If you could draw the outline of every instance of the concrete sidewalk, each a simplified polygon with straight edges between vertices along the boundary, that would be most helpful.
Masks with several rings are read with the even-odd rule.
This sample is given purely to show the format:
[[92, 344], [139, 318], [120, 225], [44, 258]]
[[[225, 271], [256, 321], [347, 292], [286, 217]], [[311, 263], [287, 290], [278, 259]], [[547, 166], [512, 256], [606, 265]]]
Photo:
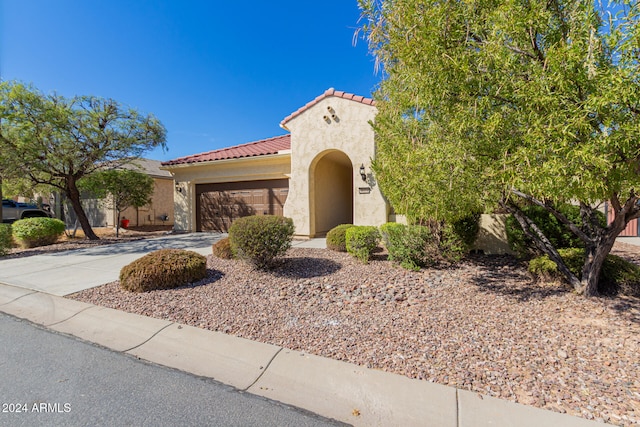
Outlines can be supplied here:
[[[79, 250], [0, 261], [0, 311], [44, 326], [145, 360], [217, 380], [248, 392], [308, 410], [320, 415], [358, 426], [410, 426], [463, 427], [476, 426], [514, 427], [561, 426], [573, 427], [603, 425], [583, 419], [518, 404], [454, 388], [371, 369], [351, 364], [176, 323], [137, 315], [67, 299], [61, 296], [116, 280], [121, 267], [150, 251], [167, 247], [190, 249], [205, 254], [210, 253], [212, 243], [224, 236], [219, 234], [196, 233], [103, 246]], [[294, 241], [294, 247], [323, 248], [325, 239]]]

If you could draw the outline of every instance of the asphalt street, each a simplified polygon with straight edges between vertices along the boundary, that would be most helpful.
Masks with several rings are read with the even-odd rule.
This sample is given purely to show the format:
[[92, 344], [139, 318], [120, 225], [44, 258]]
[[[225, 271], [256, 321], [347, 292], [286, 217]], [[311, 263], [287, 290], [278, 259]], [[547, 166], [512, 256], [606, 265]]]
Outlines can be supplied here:
[[239, 391], [227, 385], [179, 371], [145, 362], [128, 355], [117, 353], [78, 339], [46, 330], [29, 322], [0, 313], [0, 426], [250, 426], [330, 426], [343, 425], [295, 408]]

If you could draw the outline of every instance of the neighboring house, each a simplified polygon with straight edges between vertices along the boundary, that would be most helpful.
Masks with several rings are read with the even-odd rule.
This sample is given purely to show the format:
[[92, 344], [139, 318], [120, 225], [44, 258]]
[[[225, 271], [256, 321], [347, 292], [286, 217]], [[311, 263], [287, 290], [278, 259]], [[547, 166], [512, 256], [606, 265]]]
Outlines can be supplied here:
[[282, 215], [293, 219], [297, 236], [314, 237], [323, 235], [336, 225], [347, 223], [378, 226], [390, 220], [391, 209], [372, 176], [370, 166], [375, 154], [374, 133], [370, 123], [375, 118], [376, 110], [373, 99], [329, 89], [321, 95], [284, 119], [279, 125], [290, 134], [162, 162], [162, 169], [169, 171], [175, 180], [175, 229], [183, 231], [226, 231], [235, 218], [252, 214], [261, 215], [269, 214]]
[[[619, 235], [619, 237], [640, 237], [640, 222], [638, 219], [630, 220], [625, 228]], [[607, 224], [611, 223], [615, 218], [614, 211], [611, 206], [609, 202], [604, 202], [604, 212], [607, 218]]]
[[[127, 208], [121, 214], [121, 219], [129, 219], [129, 226], [168, 225], [174, 225], [174, 179], [168, 171], [160, 169], [161, 161], [146, 159], [138, 159], [133, 163], [122, 167], [135, 170], [151, 176], [154, 180], [154, 191], [152, 195], [150, 204], [139, 208]], [[105, 202], [89, 199], [83, 199], [83, 206], [92, 226], [107, 226], [114, 227], [117, 220], [117, 212]]]

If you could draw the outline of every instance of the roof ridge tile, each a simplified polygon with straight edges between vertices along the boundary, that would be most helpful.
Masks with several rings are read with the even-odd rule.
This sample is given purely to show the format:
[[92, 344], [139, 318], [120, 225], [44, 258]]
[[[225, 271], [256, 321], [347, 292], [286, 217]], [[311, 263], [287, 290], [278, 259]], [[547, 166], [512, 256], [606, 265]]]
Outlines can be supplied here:
[[328, 97], [333, 96], [355, 101], [367, 105], [375, 106], [375, 99], [365, 97], [342, 91], [337, 91], [333, 88], [329, 88], [322, 94], [318, 96], [313, 100], [309, 102], [283, 119], [279, 125], [286, 130], [286, 123], [298, 116], [322, 100]]

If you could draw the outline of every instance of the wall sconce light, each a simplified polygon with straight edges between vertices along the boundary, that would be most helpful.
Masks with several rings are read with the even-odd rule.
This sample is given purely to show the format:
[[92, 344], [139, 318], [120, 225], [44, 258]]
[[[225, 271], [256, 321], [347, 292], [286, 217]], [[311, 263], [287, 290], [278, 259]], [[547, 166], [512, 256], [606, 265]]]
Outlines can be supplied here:
[[359, 172], [361, 177], [363, 181], [365, 181], [367, 180], [367, 176], [364, 165], [362, 163], [359, 169]]
[[176, 182], [175, 184], [175, 188], [177, 192], [182, 193], [183, 190], [180, 184], [180, 182]]

